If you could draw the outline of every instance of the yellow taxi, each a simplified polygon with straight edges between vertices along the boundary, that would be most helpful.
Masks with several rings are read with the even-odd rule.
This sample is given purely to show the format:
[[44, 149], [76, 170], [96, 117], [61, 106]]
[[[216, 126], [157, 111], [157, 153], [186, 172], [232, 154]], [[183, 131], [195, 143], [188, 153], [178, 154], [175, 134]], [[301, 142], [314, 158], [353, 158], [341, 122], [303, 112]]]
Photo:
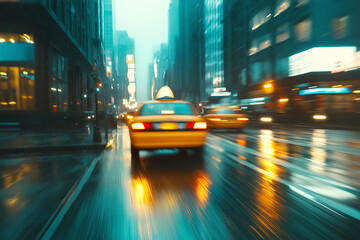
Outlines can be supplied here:
[[142, 103], [139, 107], [133, 118], [129, 122], [129, 127], [131, 142], [131, 151], [133, 158], [139, 158], [139, 150], [165, 149], [170, 148], [190, 148], [195, 150], [198, 155], [202, 152], [208, 130], [207, 123], [203, 117], [199, 116], [197, 111], [191, 103], [186, 101], [176, 100], [170, 88], [166, 86], [160, 89], [155, 100]]
[[242, 110], [237, 107], [233, 106], [220, 106], [222, 107], [217, 107], [210, 110], [209, 114], [207, 114], [204, 116], [208, 122], [209, 128], [214, 129], [239, 129], [244, 128], [247, 124], [249, 120], [244, 113], [243, 115], [241, 111]]

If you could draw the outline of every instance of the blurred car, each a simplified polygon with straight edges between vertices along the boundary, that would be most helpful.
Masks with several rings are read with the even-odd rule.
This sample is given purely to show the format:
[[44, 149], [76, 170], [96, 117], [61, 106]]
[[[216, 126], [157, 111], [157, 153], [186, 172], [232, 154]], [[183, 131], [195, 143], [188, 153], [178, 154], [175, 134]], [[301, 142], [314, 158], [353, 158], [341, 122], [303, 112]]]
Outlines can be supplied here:
[[85, 123], [93, 123], [95, 120], [95, 112], [93, 111], [86, 111], [82, 112], [84, 113], [84, 119]]
[[129, 126], [131, 142], [131, 151], [133, 158], [138, 158], [140, 149], [141, 150], [165, 149], [170, 148], [190, 148], [195, 150], [196, 154], [201, 154], [203, 149], [207, 132], [207, 122], [203, 117], [199, 116], [193, 105], [189, 102], [174, 99], [174, 96], [170, 88], [165, 86], [160, 89], [156, 97], [156, 100], [142, 103], [132, 119], [129, 122]]
[[223, 106], [221, 107], [217, 107], [210, 110], [209, 113], [204, 116], [208, 122], [209, 128], [214, 129], [239, 129], [244, 128], [247, 124], [249, 120], [247, 116], [241, 112], [243, 111], [237, 107], [231, 106]]

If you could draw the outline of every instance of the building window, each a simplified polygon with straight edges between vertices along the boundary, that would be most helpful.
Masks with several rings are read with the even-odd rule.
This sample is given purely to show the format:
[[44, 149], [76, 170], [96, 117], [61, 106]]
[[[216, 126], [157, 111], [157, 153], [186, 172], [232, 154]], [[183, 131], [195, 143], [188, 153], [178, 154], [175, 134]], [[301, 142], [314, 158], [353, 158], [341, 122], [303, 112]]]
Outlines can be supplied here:
[[255, 15], [251, 20], [251, 24], [250, 24], [252, 32], [258, 28], [262, 25], [269, 21], [271, 17], [271, 13], [269, 8], [265, 8], [267, 9], [264, 9]]
[[28, 67], [23, 67], [15, 66], [13, 67], [0, 67], [0, 110], [34, 110], [35, 105], [34, 102], [34, 93], [35, 79], [34, 75], [35, 73], [33, 69]]
[[249, 55], [251, 56], [257, 53], [259, 50], [257, 44], [258, 46], [257, 40], [253, 40], [251, 44], [251, 47], [249, 51]]
[[311, 1], [309, 0], [296, 0], [296, 7], [297, 7], [303, 6], [309, 3]]
[[311, 20], [307, 19], [295, 25], [295, 29], [296, 39], [301, 42], [307, 41], [311, 39], [312, 24]]
[[286, 23], [280, 26], [276, 29], [276, 43], [280, 43], [285, 41], [289, 39], [290, 37], [290, 27], [288, 23]]
[[290, 1], [291, 0], [278, 0], [276, 4], [274, 17], [276, 17], [289, 8], [291, 4]]
[[340, 39], [345, 37], [347, 33], [347, 29], [349, 18], [348, 16], [342, 16], [344, 17], [339, 17], [332, 20], [332, 28], [335, 40], [336, 39]]
[[11, 44], [20, 43], [25, 43], [34, 44], [34, 40], [33, 35], [24, 33], [23, 34], [13, 33], [0, 33], [0, 44], [3, 43], [13, 43]]
[[67, 78], [65, 72], [65, 61], [64, 57], [59, 54], [55, 51], [54, 51], [52, 55], [51, 70], [52, 77], [51, 78], [50, 86], [51, 106], [52, 111], [57, 112], [64, 112], [68, 110], [69, 103], [68, 100], [68, 85]]
[[287, 57], [283, 58], [277, 58], [276, 61], [276, 71], [275, 75], [276, 79], [280, 79], [283, 78], [288, 77], [289, 68], [289, 64], [288, 59]]
[[260, 41], [259, 47], [259, 51], [261, 51], [271, 46], [272, 42], [271, 41], [271, 35], [269, 34], [267, 34], [263, 36]]

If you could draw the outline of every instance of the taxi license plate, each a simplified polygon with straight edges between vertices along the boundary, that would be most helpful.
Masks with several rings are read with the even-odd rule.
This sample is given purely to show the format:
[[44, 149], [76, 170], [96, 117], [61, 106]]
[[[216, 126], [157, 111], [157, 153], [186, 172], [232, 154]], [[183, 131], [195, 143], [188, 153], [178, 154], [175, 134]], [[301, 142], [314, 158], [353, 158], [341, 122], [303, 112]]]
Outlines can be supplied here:
[[177, 123], [165, 122], [164, 123], [160, 123], [160, 128], [163, 130], [173, 130], [178, 129], [178, 125]]

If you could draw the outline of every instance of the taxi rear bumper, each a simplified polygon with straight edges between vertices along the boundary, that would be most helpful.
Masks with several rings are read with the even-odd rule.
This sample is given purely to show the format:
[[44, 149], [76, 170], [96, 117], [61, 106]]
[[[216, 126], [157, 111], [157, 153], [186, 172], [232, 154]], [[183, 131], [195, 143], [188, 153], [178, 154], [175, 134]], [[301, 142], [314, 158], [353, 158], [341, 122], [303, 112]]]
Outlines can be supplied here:
[[136, 148], [141, 150], [152, 149], [180, 148], [192, 148], [201, 147], [204, 145], [206, 137], [208, 131], [197, 130], [199, 131], [130, 131], [131, 145]]
[[234, 128], [243, 128], [247, 125], [247, 121], [225, 121], [213, 122], [209, 121], [208, 124], [209, 128], [218, 129], [229, 128], [227, 129]]

